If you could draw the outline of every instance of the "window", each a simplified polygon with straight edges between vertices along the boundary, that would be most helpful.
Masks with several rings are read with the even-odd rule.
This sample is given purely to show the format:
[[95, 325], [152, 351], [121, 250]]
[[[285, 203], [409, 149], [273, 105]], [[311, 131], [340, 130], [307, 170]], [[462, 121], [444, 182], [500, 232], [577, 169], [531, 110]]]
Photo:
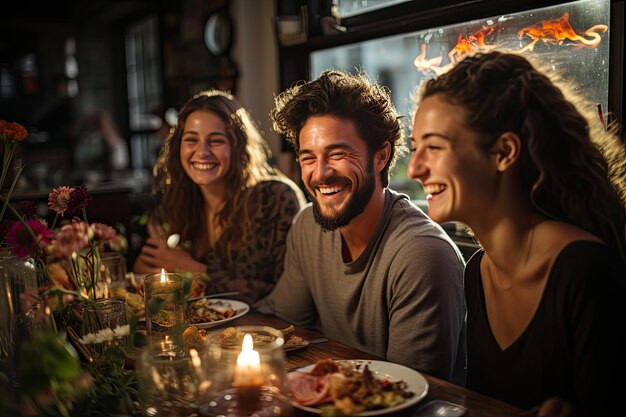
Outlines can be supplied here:
[[410, 0], [336, 0], [338, 4], [339, 17], [343, 18], [353, 16], [359, 14], [376, 10], [382, 8], [409, 1]]
[[155, 132], [162, 126], [163, 121], [156, 113], [162, 106], [161, 98], [162, 94], [161, 90], [160, 61], [158, 27], [156, 15], [152, 15], [129, 26], [126, 31], [127, 90], [130, 128], [132, 132], [131, 139], [132, 168], [136, 170], [144, 168], [149, 168], [154, 164], [158, 150], [161, 146], [161, 140]]
[[[443, 72], [453, 63], [463, 58], [467, 51], [503, 50], [515, 51], [534, 56], [567, 79], [590, 100], [597, 103], [604, 110], [608, 109], [609, 73], [609, 40], [610, 0], [583, 0], [545, 8], [485, 18], [398, 35], [315, 51], [311, 53], [310, 66], [310, 76], [313, 80], [325, 69], [334, 68], [354, 72], [361, 68], [372, 78], [389, 88], [398, 111], [405, 116], [405, 125], [410, 128], [412, 121], [413, 101], [411, 97], [420, 83]], [[407, 158], [398, 164], [391, 180], [392, 188], [408, 194], [416, 200], [424, 197], [419, 185], [406, 177]]]

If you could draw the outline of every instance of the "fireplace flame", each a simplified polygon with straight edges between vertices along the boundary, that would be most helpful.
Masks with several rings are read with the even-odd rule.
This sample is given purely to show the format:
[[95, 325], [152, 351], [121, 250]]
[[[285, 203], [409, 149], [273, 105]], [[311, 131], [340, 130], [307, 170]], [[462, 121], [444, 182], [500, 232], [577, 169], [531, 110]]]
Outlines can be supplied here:
[[[521, 29], [516, 33], [519, 39], [530, 37], [533, 41], [517, 50], [518, 54], [528, 51], [532, 51], [536, 43], [541, 41], [547, 44], [571, 46], [576, 49], [585, 48], [596, 48], [602, 41], [601, 34], [608, 31], [608, 26], [601, 24], [590, 27], [581, 35], [575, 32], [569, 21], [569, 12], [565, 12], [560, 18], [549, 20], [543, 20]], [[442, 66], [443, 56], [441, 52], [434, 58], [426, 58], [427, 44], [421, 44], [421, 52], [414, 60], [414, 64], [417, 70], [425, 75], [432, 73], [438, 76], [446, 72], [456, 63], [467, 57], [479, 52], [487, 52], [496, 48], [496, 44], [486, 44], [486, 39], [496, 31], [500, 25], [487, 26], [483, 25], [473, 33], [466, 35], [459, 33], [456, 44], [447, 55], [450, 63]]]
[[495, 45], [485, 45], [485, 36], [490, 35], [495, 31], [495, 27], [491, 26], [483, 26], [473, 33], [466, 36], [460, 33], [457, 39], [457, 43], [448, 54], [448, 56], [451, 62], [457, 62], [469, 55], [481, 51], [488, 51], [495, 48]]
[[494, 49], [497, 45], [487, 45], [485, 42], [485, 37], [495, 32], [496, 26], [484, 26], [469, 35], [458, 34], [457, 43], [448, 53], [449, 63], [441, 67], [443, 59], [442, 52], [435, 58], [426, 59], [426, 44], [421, 44], [421, 53], [414, 59], [414, 64], [418, 71], [426, 75], [431, 71], [438, 76], [448, 71], [456, 62], [460, 61], [467, 56], [479, 52], [485, 52]]
[[600, 33], [605, 33], [609, 28], [605, 25], [595, 25], [583, 32], [589, 39], [576, 33], [569, 22], [569, 12], [565, 12], [560, 18], [549, 20], [544, 20], [519, 30], [517, 34], [519, 38], [526, 36], [530, 37], [532, 41], [517, 52], [521, 53], [533, 50], [535, 44], [540, 41], [556, 45], [564, 45], [565, 40], [569, 40], [573, 43], [567, 43], [567, 45], [573, 45], [576, 49], [581, 48], [595, 48], [600, 44], [601, 40]]

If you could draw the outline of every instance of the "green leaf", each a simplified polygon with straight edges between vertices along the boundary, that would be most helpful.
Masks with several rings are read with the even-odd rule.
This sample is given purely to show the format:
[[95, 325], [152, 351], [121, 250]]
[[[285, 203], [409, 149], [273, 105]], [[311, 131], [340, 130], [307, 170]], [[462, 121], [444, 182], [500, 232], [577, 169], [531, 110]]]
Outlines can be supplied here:
[[149, 301], [148, 306], [148, 312], [153, 316], [157, 314], [162, 310], [165, 303], [165, 300], [159, 297], [154, 297]]
[[33, 392], [46, 387], [53, 381], [72, 381], [78, 377], [81, 373], [80, 364], [76, 352], [62, 336], [53, 332], [43, 332], [34, 335], [32, 339], [22, 342], [20, 353], [20, 368], [22, 375], [24, 389]]

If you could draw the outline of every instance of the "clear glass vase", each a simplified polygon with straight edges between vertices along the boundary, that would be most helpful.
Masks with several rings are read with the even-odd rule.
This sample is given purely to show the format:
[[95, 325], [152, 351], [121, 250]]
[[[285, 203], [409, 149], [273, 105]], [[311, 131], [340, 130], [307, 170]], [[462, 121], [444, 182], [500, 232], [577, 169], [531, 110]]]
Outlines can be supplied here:
[[12, 381], [17, 383], [16, 366], [20, 342], [29, 337], [39, 328], [48, 324], [41, 321], [43, 310], [43, 305], [28, 293], [35, 294], [38, 288], [36, 270], [32, 259], [21, 259], [5, 248], [0, 248], [0, 372], [6, 373]]

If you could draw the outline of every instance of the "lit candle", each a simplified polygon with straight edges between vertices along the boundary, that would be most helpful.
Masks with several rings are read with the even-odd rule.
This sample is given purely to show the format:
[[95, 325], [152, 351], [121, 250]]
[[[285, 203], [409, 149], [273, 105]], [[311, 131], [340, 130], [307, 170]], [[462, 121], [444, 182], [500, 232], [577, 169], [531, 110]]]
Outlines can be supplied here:
[[167, 335], [166, 335], [164, 340], [161, 343], [161, 348], [164, 353], [172, 353], [175, 348], [176, 347], [172, 339]]
[[260, 357], [258, 352], [253, 349], [253, 342], [250, 334], [246, 334], [243, 339], [242, 350], [238, 355], [235, 373], [235, 386], [241, 386], [262, 385], [262, 380], [260, 370]]
[[258, 406], [260, 395], [260, 391], [264, 381], [261, 371], [260, 354], [253, 349], [253, 343], [251, 334], [246, 334], [243, 340], [242, 349], [237, 358], [233, 385], [237, 388], [239, 396], [238, 406], [240, 410], [246, 413], [255, 410]]
[[160, 289], [154, 293], [161, 293], [164, 291], [170, 291], [176, 288], [176, 282], [168, 275], [167, 271], [163, 268], [162, 267], [160, 274], [160, 283], [158, 287]]

